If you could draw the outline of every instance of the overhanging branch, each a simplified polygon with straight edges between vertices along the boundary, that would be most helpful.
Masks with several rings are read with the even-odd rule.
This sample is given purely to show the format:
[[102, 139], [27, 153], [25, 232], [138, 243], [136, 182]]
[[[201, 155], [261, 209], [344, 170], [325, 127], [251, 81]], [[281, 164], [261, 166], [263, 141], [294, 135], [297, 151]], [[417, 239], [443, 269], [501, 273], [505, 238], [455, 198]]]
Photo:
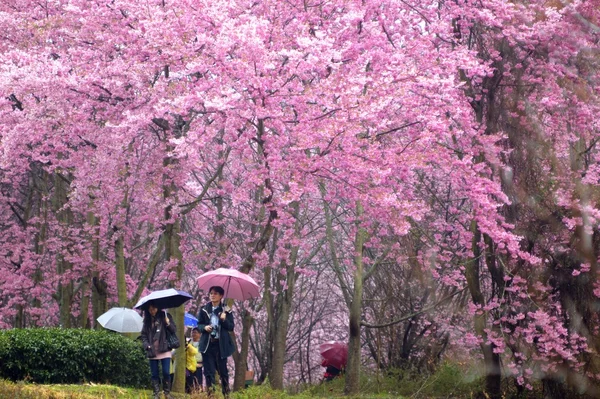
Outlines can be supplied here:
[[443, 298], [431, 306], [426, 308], [419, 311], [403, 317], [387, 323], [379, 324], [372, 324], [362, 321], [360, 325], [368, 328], [382, 328], [397, 324], [410, 319], [420, 314], [425, 313], [432, 310], [445, 301], [465, 291], [467, 287], [464, 288], [452, 294]]

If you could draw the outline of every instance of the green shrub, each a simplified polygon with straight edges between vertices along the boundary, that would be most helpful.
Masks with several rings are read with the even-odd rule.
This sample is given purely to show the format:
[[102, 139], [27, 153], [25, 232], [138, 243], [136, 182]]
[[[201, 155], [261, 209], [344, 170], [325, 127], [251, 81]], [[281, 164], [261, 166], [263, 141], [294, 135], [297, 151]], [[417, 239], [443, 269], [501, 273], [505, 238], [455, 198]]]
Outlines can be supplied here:
[[54, 384], [58, 383], [69, 384], [85, 382], [108, 383], [124, 386], [145, 387], [149, 382], [149, 365], [139, 343], [116, 333], [103, 331], [76, 329], [45, 328], [43, 329], [14, 329], [0, 331], [0, 377], [15, 381], [23, 380], [44, 384]]

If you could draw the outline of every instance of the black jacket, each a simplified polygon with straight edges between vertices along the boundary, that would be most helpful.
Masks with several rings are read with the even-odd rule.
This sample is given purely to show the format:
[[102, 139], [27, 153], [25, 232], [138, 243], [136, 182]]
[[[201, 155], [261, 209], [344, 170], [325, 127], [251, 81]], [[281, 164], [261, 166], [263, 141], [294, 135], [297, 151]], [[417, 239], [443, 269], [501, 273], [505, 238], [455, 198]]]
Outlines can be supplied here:
[[[226, 312], [226, 319], [223, 321], [219, 319], [219, 340], [220, 356], [224, 359], [227, 357], [232, 355], [235, 350], [235, 346], [229, 333], [234, 330], [234, 320], [231, 311]], [[211, 324], [210, 317], [213, 311], [212, 303], [209, 303], [200, 309], [198, 317], [198, 328], [201, 333], [200, 343], [198, 348], [201, 353], [206, 353], [209, 343], [210, 333], [205, 330], [206, 326]]]
[[169, 325], [166, 327], [165, 314], [161, 309], [155, 316], [159, 321], [161, 325], [158, 342], [158, 353], [155, 352], [152, 340], [153, 338], [152, 324], [151, 320], [144, 319], [143, 327], [141, 332], [141, 336], [143, 347], [146, 352], [148, 358], [153, 358], [159, 353], [169, 352], [166, 339], [166, 329], [168, 328], [172, 333], [176, 333], [176, 326], [171, 315], [167, 313], [169, 320]]

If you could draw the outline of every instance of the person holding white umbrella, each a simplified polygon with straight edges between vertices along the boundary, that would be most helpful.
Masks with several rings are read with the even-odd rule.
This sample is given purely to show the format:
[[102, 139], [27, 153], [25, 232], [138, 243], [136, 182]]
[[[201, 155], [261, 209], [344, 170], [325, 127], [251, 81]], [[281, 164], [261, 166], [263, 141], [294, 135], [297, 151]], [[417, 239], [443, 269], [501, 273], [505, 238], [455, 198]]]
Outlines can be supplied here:
[[143, 324], [143, 318], [134, 310], [122, 307], [114, 307], [97, 318], [99, 324], [106, 329], [122, 333], [138, 333], [141, 331]]

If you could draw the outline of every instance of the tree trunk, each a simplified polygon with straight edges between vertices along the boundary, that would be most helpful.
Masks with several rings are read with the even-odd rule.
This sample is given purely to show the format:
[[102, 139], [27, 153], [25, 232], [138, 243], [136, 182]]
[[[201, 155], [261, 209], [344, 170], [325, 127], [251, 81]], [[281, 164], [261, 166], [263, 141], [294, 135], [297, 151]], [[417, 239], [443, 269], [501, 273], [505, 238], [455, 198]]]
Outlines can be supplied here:
[[[104, 289], [104, 302], [99, 299], [96, 284], [99, 274], [97, 271], [98, 265], [100, 261], [100, 241], [98, 237], [98, 220], [92, 211], [87, 213], [87, 223], [91, 229], [91, 233], [89, 238], [92, 249], [92, 270], [88, 279], [87, 285], [89, 290], [91, 287], [92, 318], [95, 328], [99, 328], [100, 326], [96, 321], [102, 313], [106, 312], [107, 304], [106, 289]], [[83, 298], [88, 298], [88, 307], [89, 305], [89, 298], [84, 292]], [[86, 310], [86, 318], [88, 313]]]
[[[181, 235], [181, 216], [173, 214], [173, 206], [170, 202], [177, 202], [172, 199], [177, 197], [177, 189], [174, 183], [165, 174], [164, 179], [166, 183], [163, 186], [163, 196], [167, 205], [164, 210], [164, 221], [175, 220], [166, 224], [165, 231], [165, 259], [168, 265], [172, 259], [176, 259], [176, 277], [174, 281], [169, 283], [172, 286], [180, 283], [183, 275], [183, 267], [182, 254], [180, 249]], [[175, 351], [175, 367], [176, 365], [172, 390], [181, 393], [185, 392], [186, 356], [185, 350], [184, 323], [184, 306], [182, 305], [172, 311], [172, 315], [176, 324], [177, 330], [177, 335], [182, 345]], [[167, 168], [177, 163], [177, 160], [167, 155], [163, 160], [163, 166]], [[172, 144], [167, 144], [166, 149], [166, 154], [170, 153], [173, 149]]]
[[89, 319], [88, 315], [89, 311], [89, 298], [88, 293], [90, 285], [90, 280], [89, 276], [83, 279], [80, 290], [81, 294], [80, 312], [79, 317], [78, 323], [78, 327], [84, 329], [88, 329], [90, 325], [89, 324]]
[[[37, 226], [38, 232], [35, 241], [35, 253], [39, 255], [43, 255], [46, 249], [45, 243], [47, 239], [48, 225], [48, 213], [51, 205], [48, 199], [50, 196], [48, 190], [48, 182], [50, 175], [46, 172], [42, 170], [41, 172], [40, 187], [41, 194], [40, 205], [41, 210], [40, 213], [40, 220]], [[43, 280], [43, 274], [39, 265], [38, 265], [34, 274], [34, 283], [36, 287]], [[42, 302], [39, 298], [35, 298], [32, 302], [32, 308], [42, 308]]]
[[[259, 379], [262, 382], [268, 376], [272, 369], [273, 357], [273, 349], [275, 338], [276, 313], [277, 309], [275, 302], [276, 300], [274, 293], [273, 295], [272, 278], [273, 272], [271, 266], [264, 268], [264, 291], [265, 293], [263, 297], [267, 317], [265, 338], [266, 342], [264, 354], [265, 358], [263, 372]], [[274, 257], [274, 250], [276, 246], [277, 238], [277, 231], [275, 231], [274, 236], [272, 250], [269, 255], [269, 264], [272, 264]]]
[[[290, 312], [293, 302], [293, 296], [297, 275], [295, 271], [299, 247], [295, 246], [291, 248], [289, 261], [282, 263], [281, 268], [286, 270], [286, 288], [282, 289], [281, 273], [277, 273], [279, 284], [275, 287], [278, 292], [278, 307], [277, 318], [275, 321], [275, 326], [273, 346], [273, 354], [270, 374], [270, 384], [273, 389], [284, 390], [284, 379], [283, 372], [285, 363], [287, 338]], [[296, 236], [300, 235], [299, 210], [299, 206], [298, 202], [294, 202], [290, 206], [293, 210], [293, 215], [296, 220], [294, 227], [294, 232]]]
[[280, 303], [274, 337], [272, 366], [270, 374], [270, 381], [272, 389], [284, 390], [283, 371], [285, 363], [287, 336], [289, 321], [290, 310], [292, 306], [293, 298], [293, 292], [295, 285], [296, 277], [295, 269], [298, 250], [296, 246], [292, 251], [290, 264], [286, 265], [287, 273], [287, 287], [283, 292], [280, 298]]
[[355, 240], [355, 244], [354, 265], [355, 269], [354, 276], [354, 287], [349, 317], [349, 332], [348, 355], [348, 361], [346, 369], [345, 388], [344, 390], [346, 395], [356, 395], [359, 393], [360, 381], [360, 374], [361, 358], [360, 354], [361, 346], [361, 330], [360, 325], [362, 310], [363, 280], [363, 254], [364, 244], [367, 238], [367, 233], [364, 229], [360, 227], [361, 222], [360, 219], [363, 214], [363, 206], [358, 202], [356, 206], [357, 230]]
[[[240, 271], [244, 273], [249, 273], [255, 266], [255, 256], [261, 253], [266, 248], [267, 244], [276, 230], [273, 223], [278, 217], [276, 209], [272, 208], [272, 197], [274, 191], [269, 177], [267, 176], [264, 181], [264, 186], [258, 188], [256, 194], [257, 202], [263, 203], [258, 220], [263, 220], [268, 210], [267, 222], [260, 229], [252, 226], [252, 237], [256, 237], [253, 249], [243, 260], [241, 264]], [[258, 153], [264, 161], [264, 165], [267, 171], [271, 171], [267, 159], [267, 155], [264, 146], [264, 141], [263, 136], [265, 132], [265, 127], [263, 118], [257, 121], [257, 129], [256, 142], [258, 145]], [[268, 292], [268, 283], [270, 271], [266, 267], [265, 272], [265, 294], [264, 299], [266, 303], [268, 317], [271, 317], [272, 304], [270, 295]], [[243, 357], [241, 352], [238, 356], [234, 357], [236, 369], [244, 370], [247, 365], [247, 353]], [[266, 370], [271, 370], [271, 351], [267, 351], [267, 365]], [[249, 333], [250, 324], [247, 331], [242, 332], [242, 339]], [[272, 336], [272, 332], [267, 330], [267, 339]], [[264, 376], [264, 370], [261, 370], [260, 382]], [[268, 190], [268, 195], [264, 197], [264, 188]], [[271, 325], [268, 321], [267, 328]]]
[[[92, 275], [92, 298], [93, 316], [95, 321], [97, 318], [108, 310], [108, 285], [104, 279], [100, 278], [99, 272], [93, 270]], [[95, 329], [100, 329], [99, 322], [95, 324]]]
[[[499, 399], [501, 396], [501, 372], [499, 355], [494, 353], [492, 344], [488, 344], [488, 340], [486, 331], [487, 327], [487, 312], [482, 311], [477, 311], [474, 317], [474, 326], [476, 334], [481, 341], [480, 345], [484, 359], [486, 382], [486, 391], [490, 399]], [[474, 304], [480, 307], [485, 306], [485, 299], [480, 286], [480, 267], [481, 251], [479, 245], [481, 238], [481, 233], [477, 227], [477, 223], [474, 220], [471, 224], [471, 229], [473, 233], [472, 247], [473, 255], [473, 259], [465, 265], [465, 275], [470, 293]]]
[[[184, 323], [184, 306], [182, 305], [171, 311], [177, 327], [177, 335], [182, 345], [175, 351], [175, 377], [173, 383], [173, 391], [182, 393], [185, 392], [186, 356], [185, 350]], [[180, 249], [180, 220], [176, 219], [173, 223], [168, 224], [166, 228], [166, 240], [165, 247], [167, 264], [172, 259], [177, 259], [176, 277], [176, 282], [180, 282], [183, 274], [183, 268], [182, 255]], [[166, 212], [166, 220], [170, 219], [170, 206]]]
[[233, 390], [236, 391], [243, 389], [245, 386], [245, 375], [248, 368], [247, 361], [249, 346], [250, 329], [254, 321], [254, 320], [250, 312], [244, 311], [242, 315], [242, 323], [241, 346], [237, 355], [234, 359], [236, 364], [235, 369]]
[[[60, 325], [65, 328], [71, 328], [71, 313], [74, 291], [74, 285], [72, 281], [63, 277], [72, 268], [72, 264], [64, 259], [63, 254], [57, 254], [57, 273], [59, 280], [57, 290], [57, 296], [59, 307]], [[57, 235], [67, 231], [72, 222], [72, 215], [70, 210], [64, 208], [67, 203], [68, 185], [66, 178], [61, 175], [59, 171], [56, 171], [54, 177], [54, 187], [53, 208], [61, 231], [57, 232]]]
[[118, 301], [119, 307], [126, 307], [128, 302], [125, 274], [124, 237], [118, 233], [119, 235], [115, 242], [115, 261], [116, 275], [117, 291]]

